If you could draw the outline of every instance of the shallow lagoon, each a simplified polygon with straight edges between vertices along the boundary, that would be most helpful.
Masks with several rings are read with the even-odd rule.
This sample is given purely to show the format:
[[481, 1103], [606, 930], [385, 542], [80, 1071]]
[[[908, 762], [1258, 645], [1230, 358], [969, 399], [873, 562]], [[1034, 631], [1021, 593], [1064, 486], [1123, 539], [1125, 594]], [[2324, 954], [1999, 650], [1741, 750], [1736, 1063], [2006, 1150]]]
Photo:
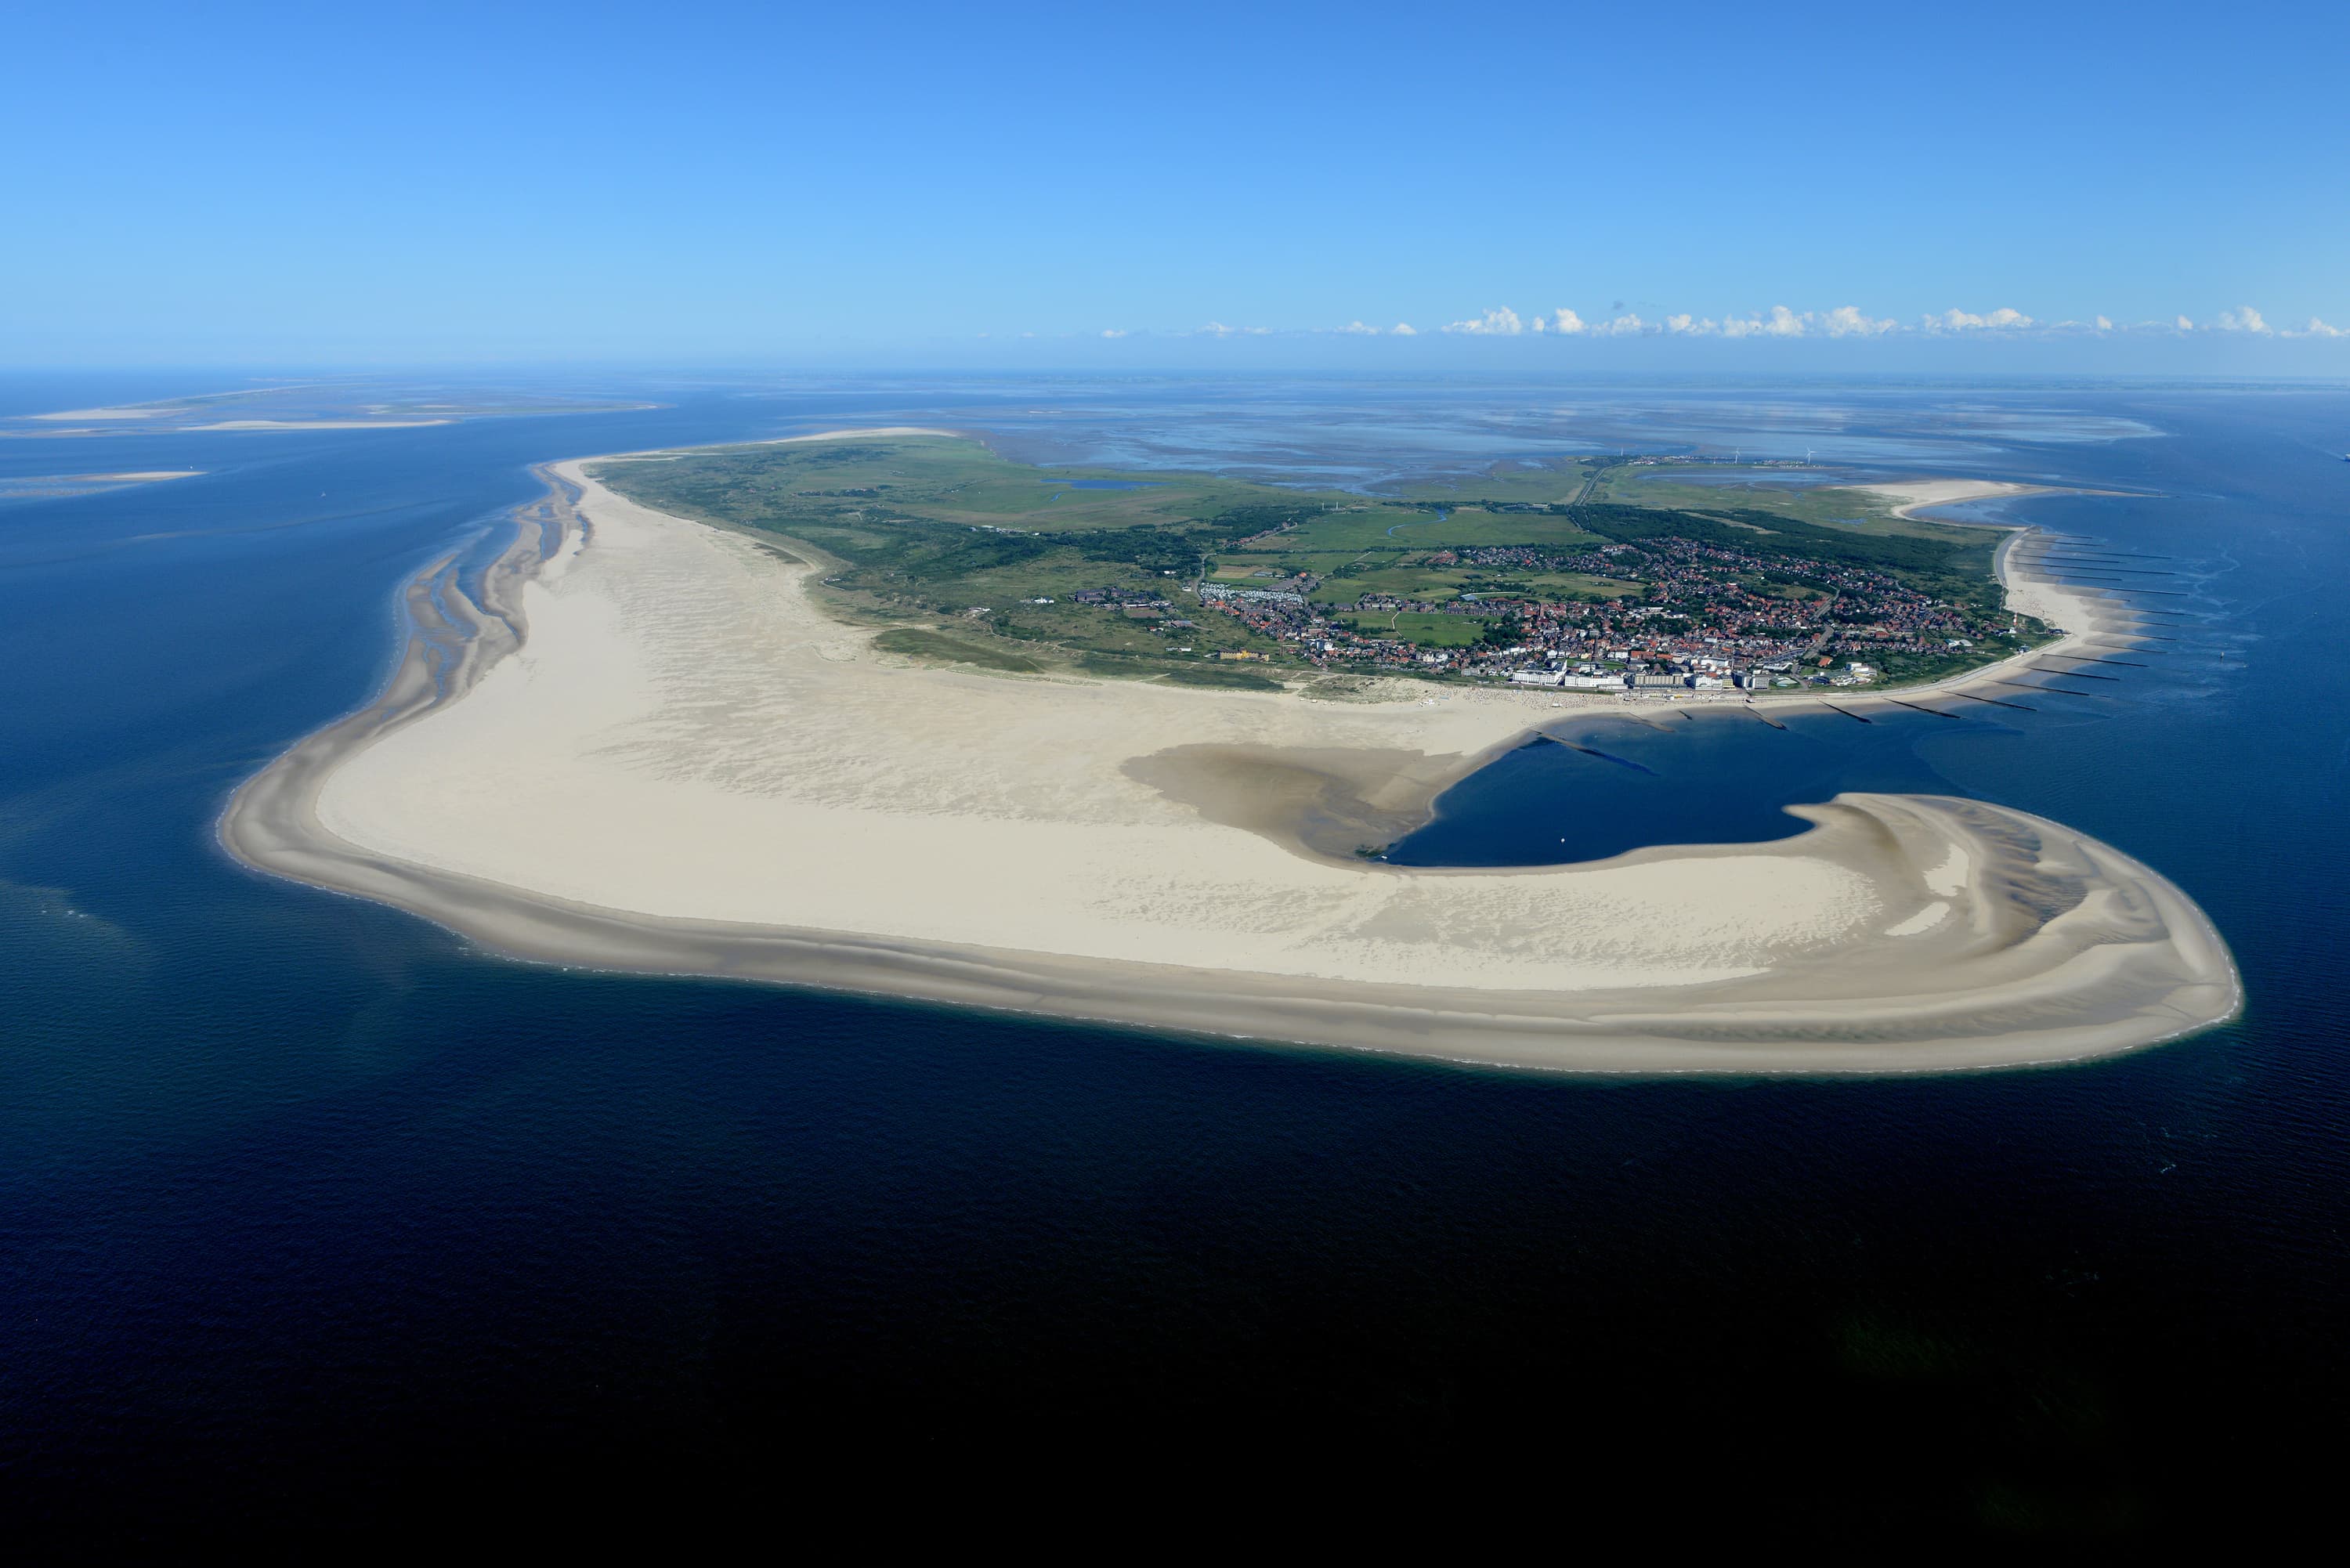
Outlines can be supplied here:
[[1821, 707], [1773, 710], [1783, 729], [1773, 730], [1738, 704], [1672, 705], [1643, 705], [1640, 718], [1565, 716], [1544, 728], [1549, 737], [1506, 754], [1440, 797], [1437, 820], [1390, 847], [1385, 858], [1406, 865], [1538, 865], [1598, 859], [1653, 843], [1762, 843], [1794, 836], [1810, 826], [1782, 810], [1785, 805], [1825, 801], [1842, 790], [1936, 794], [1955, 792], [1917, 753], [1931, 718], [1899, 714], [1865, 725]]

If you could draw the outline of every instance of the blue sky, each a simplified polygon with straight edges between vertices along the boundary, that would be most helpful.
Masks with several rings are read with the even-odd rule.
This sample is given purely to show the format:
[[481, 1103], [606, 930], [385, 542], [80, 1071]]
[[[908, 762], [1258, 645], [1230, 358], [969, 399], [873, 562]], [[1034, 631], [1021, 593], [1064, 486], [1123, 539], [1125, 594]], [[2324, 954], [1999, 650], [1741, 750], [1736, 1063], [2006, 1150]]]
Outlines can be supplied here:
[[13, 63], [1, 107], [0, 360], [26, 364], [606, 359], [899, 364], [2114, 369], [2350, 374], [2350, 5], [506, 5], [16, 7], [0, 28]]

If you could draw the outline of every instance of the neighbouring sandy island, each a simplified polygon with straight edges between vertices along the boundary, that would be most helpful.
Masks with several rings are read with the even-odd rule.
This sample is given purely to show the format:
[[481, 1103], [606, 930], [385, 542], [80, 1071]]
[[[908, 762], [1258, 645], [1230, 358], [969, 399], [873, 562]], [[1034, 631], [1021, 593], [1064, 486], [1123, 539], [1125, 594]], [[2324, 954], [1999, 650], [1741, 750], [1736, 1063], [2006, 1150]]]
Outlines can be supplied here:
[[[600, 485], [594, 458], [559, 464], [513, 545], [470, 596], [445, 562], [409, 589], [411, 641], [398, 675], [376, 703], [299, 744], [241, 789], [222, 821], [223, 842], [251, 866], [405, 907], [512, 955], [601, 967], [764, 979], [1201, 1033], [1412, 1053], [1493, 1064], [1609, 1072], [1898, 1072], [2058, 1062], [2134, 1049], [2225, 1020], [2240, 1004], [2233, 961], [2200, 909], [2159, 875], [2111, 847], [2045, 820], [1966, 799], [1856, 794], [1796, 809], [1814, 827], [1772, 845], [1655, 847], [1575, 867], [1420, 870], [1357, 857], [1424, 821], [1437, 792], [1557, 715], [1555, 696], [1451, 689], [1370, 702], [914, 667], [823, 614], [802, 588], [808, 570], [747, 537], [646, 510]], [[2122, 611], [2029, 572], [2017, 536], [2001, 556], [2012, 599], [2085, 640], [2126, 628]], [[1884, 489], [1921, 506], [2019, 490], [1950, 482]]]

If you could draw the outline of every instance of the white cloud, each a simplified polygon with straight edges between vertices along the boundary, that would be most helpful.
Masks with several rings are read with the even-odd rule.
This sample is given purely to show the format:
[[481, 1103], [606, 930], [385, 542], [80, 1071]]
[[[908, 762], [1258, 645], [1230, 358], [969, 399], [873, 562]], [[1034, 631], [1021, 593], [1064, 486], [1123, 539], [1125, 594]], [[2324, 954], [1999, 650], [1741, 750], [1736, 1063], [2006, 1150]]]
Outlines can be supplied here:
[[1735, 338], [1757, 336], [1771, 337], [1801, 337], [1806, 332], [1811, 317], [1798, 315], [1783, 306], [1775, 306], [1767, 317], [1727, 317], [1722, 321], [1721, 329], [1723, 336]]
[[1822, 329], [1833, 337], [1855, 336], [1874, 337], [1895, 331], [1898, 324], [1892, 318], [1873, 318], [1866, 316], [1855, 306], [1837, 306], [1815, 318]]
[[1823, 312], [1798, 312], [1779, 305], [1764, 314], [1726, 317], [1718, 321], [1684, 313], [1666, 317], [1661, 329], [1676, 336], [1720, 336], [1731, 338], [1762, 337], [1797, 337], [1818, 332], [1832, 337], [1873, 337], [1899, 330], [1896, 320], [1868, 317], [1854, 306], [1840, 306]]
[[1449, 333], [1476, 335], [1518, 335], [1524, 330], [1523, 324], [1513, 309], [1505, 306], [1487, 309], [1482, 317], [1451, 323], [1443, 329]]
[[1935, 333], [1983, 330], [2004, 331], [2027, 329], [2035, 325], [2033, 318], [2010, 307], [2001, 307], [1981, 315], [1977, 315], [1952, 308], [1936, 316], [1929, 316], [1923, 319], [1923, 329]]
[[[1908, 332], [2052, 337], [2140, 332], [2171, 333], [2223, 332], [2276, 338], [2350, 338], [2350, 327], [2338, 327], [2313, 316], [2301, 327], [2272, 325], [2262, 311], [2248, 305], [2224, 310], [2200, 326], [2189, 317], [2119, 324], [2102, 313], [2087, 319], [2039, 319], [2005, 306], [1980, 313], [1953, 308], [1924, 317], [1911, 327], [1850, 305], [1802, 312], [1783, 305], [1761, 311], [1716, 318], [1680, 311], [1654, 319], [1626, 310], [1604, 319], [1587, 320], [1569, 306], [1522, 317], [1513, 307], [1497, 306], [1440, 328], [1447, 334], [1508, 337], [1532, 334], [1597, 337], [1673, 336], [1738, 339], [1868, 338]], [[1384, 328], [1357, 317], [1339, 328], [1314, 328], [1315, 332], [1353, 336], [1417, 337], [1422, 332], [1403, 320]], [[1213, 337], [1295, 335], [1296, 328], [1233, 326], [1211, 320], [1194, 334]], [[1100, 329], [1099, 338], [1115, 339], [1136, 335], [1128, 328]]]

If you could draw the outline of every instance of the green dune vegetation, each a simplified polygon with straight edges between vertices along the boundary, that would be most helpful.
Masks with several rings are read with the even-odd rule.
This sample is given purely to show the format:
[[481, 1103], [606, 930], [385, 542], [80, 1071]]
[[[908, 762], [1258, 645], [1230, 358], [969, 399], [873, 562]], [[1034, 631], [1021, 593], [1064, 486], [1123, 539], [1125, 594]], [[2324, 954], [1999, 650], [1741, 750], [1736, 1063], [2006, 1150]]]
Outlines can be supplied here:
[[[889, 628], [878, 646], [907, 657], [1030, 675], [1059, 672], [1255, 687], [1383, 672], [1444, 680], [1500, 678], [1531, 629], [1583, 626], [1586, 641], [1625, 641], [1617, 626], [1689, 638], [1716, 611], [1686, 601], [1733, 599], [1768, 611], [1748, 618], [1806, 649], [1899, 630], [1918, 648], [1889, 649], [1879, 660], [1899, 678], [1943, 673], [2013, 650], [2015, 643], [1973, 651], [2001, 611], [1991, 533], [1896, 517], [1882, 499], [1852, 490], [1707, 487], [1669, 464], [1596, 459], [1497, 465], [1491, 472], [1387, 496], [1284, 488], [1195, 473], [1027, 466], [999, 456], [976, 441], [939, 434], [900, 434], [654, 453], [603, 462], [597, 472], [614, 489], [653, 508], [744, 532], [816, 564], [815, 592], [844, 621]], [[1912, 635], [1930, 604], [1931, 637]]]

